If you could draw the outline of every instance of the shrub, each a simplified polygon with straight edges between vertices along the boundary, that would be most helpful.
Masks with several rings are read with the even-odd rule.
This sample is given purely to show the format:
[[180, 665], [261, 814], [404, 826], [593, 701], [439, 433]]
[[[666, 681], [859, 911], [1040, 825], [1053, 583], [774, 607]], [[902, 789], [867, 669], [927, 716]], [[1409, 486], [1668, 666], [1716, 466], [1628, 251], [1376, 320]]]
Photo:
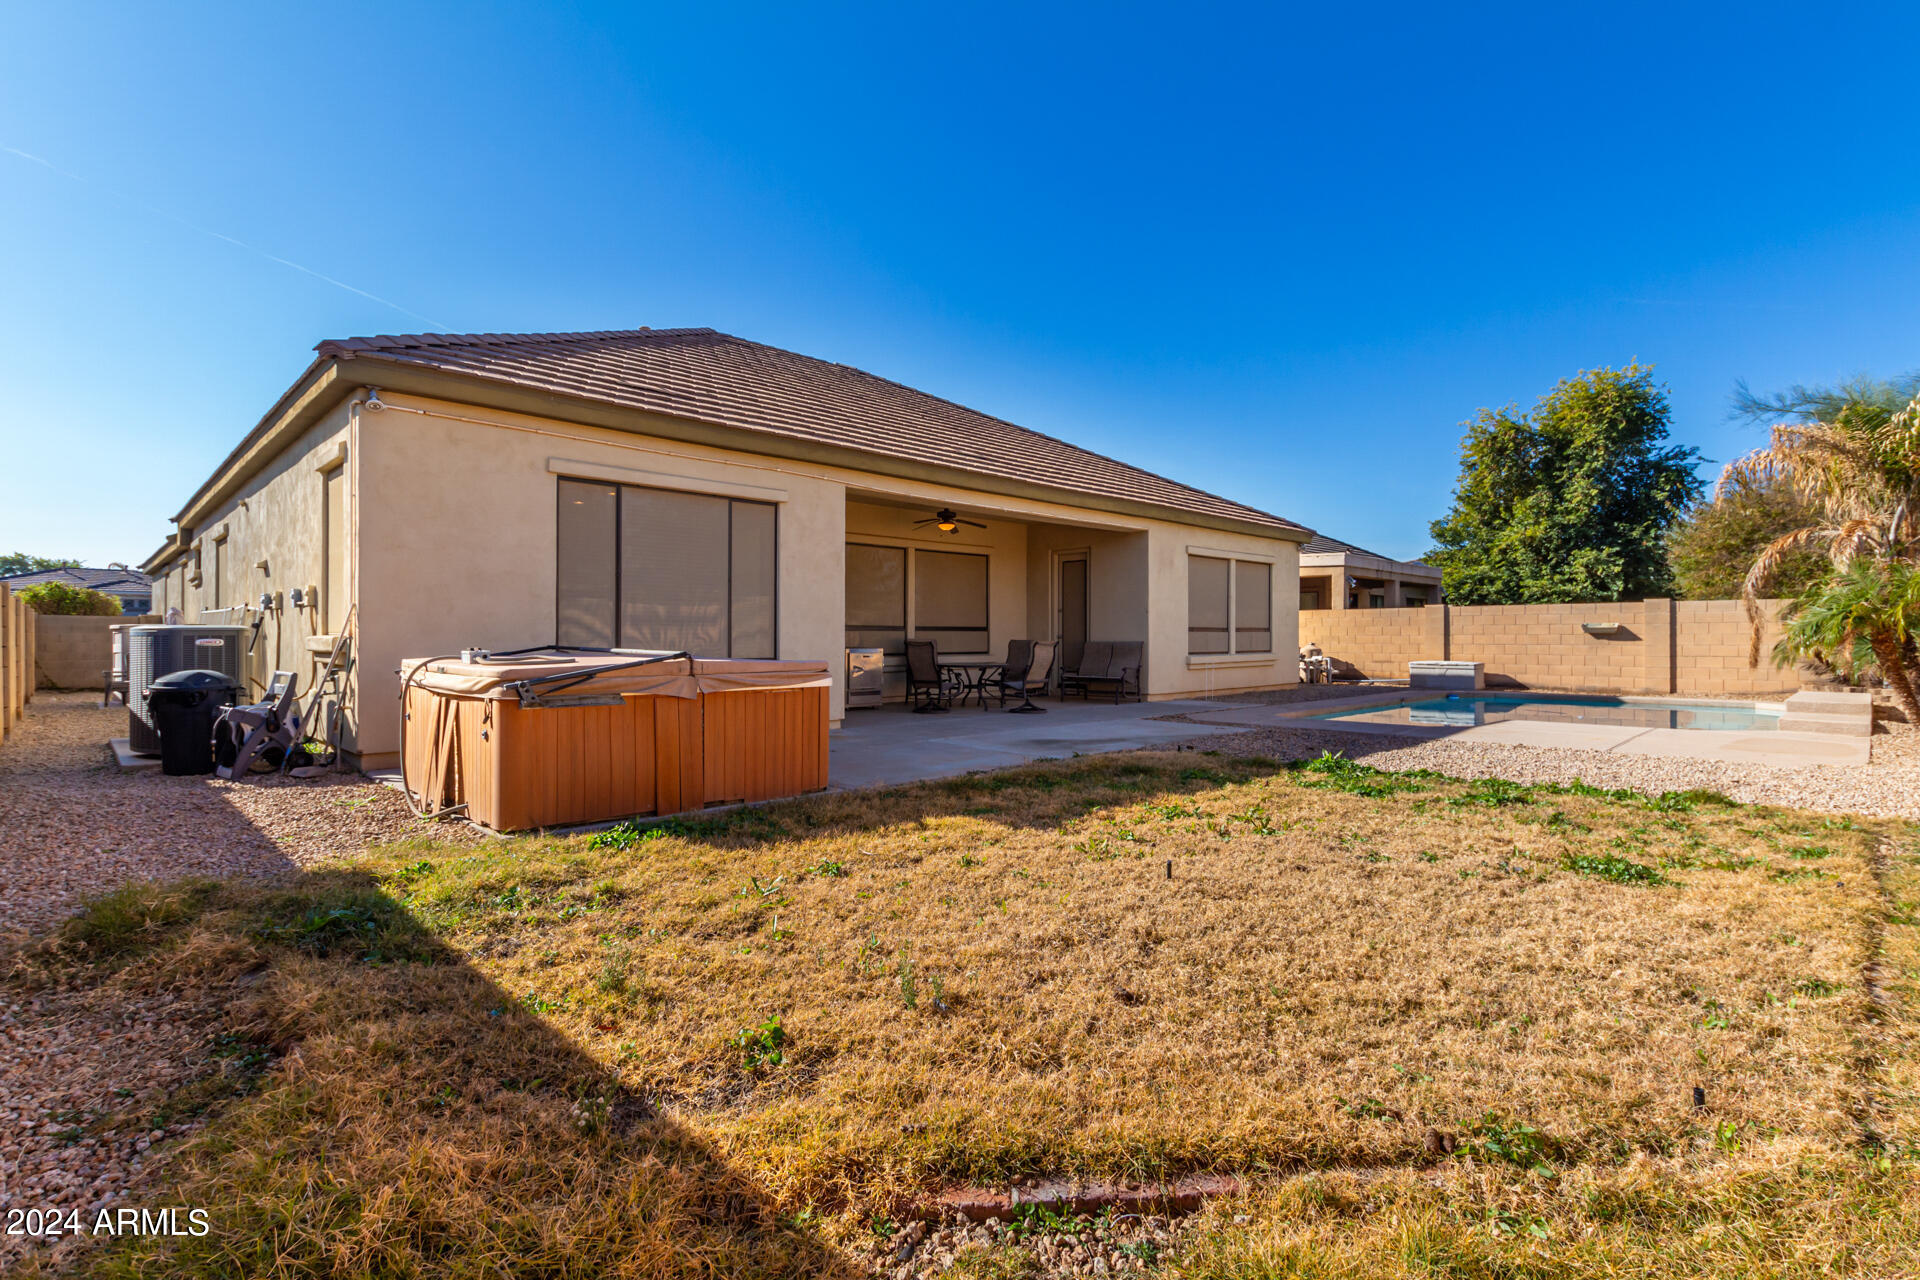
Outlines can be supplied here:
[[21, 589], [18, 594], [36, 613], [57, 615], [118, 616], [123, 612], [117, 599], [98, 591], [57, 582], [45, 582]]

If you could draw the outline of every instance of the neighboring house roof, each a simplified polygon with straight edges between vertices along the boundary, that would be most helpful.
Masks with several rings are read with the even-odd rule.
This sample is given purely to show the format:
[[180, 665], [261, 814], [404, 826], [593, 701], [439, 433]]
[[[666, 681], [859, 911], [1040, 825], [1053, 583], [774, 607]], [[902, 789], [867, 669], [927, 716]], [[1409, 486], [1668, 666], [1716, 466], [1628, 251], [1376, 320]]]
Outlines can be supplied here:
[[1307, 563], [1311, 557], [1363, 557], [1394, 567], [1395, 572], [1415, 571], [1417, 576], [1439, 578], [1442, 572], [1438, 567], [1417, 560], [1404, 562], [1322, 534], [1317, 534], [1300, 549], [1303, 567], [1322, 567]]
[[1363, 548], [1316, 533], [1314, 537], [1301, 548], [1301, 555], [1351, 553], [1383, 560], [1393, 559], [1370, 551]]
[[642, 330], [571, 333], [384, 336], [320, 342], [319, 360], [372, 360], [451, 373], [535, 391], [565, 395], [716, 425], [1051, 487], [1077, 494], [1134, 502], [1265, 527], [1285, 537], [1306, 534], [1304, 526], [859, 370], [702, 328]]
[[152, 579], [137, 570], [72, 567], [36, 571], [0, 576], [0, 580], [17, 589], [45, 582], [59, 582], [116, 596], [150, 595]]

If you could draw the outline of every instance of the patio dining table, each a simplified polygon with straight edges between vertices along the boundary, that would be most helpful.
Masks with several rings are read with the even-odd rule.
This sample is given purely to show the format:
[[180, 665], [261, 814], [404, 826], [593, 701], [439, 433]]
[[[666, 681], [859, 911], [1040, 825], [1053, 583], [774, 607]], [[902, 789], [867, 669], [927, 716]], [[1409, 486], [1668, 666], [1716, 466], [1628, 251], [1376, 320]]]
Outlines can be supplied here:
[[986, 710], [987, 685], [991, 674], [999, 672], [1006, 666], [1004, 662], [989, 660], [953, 660], [941, 659], [937, 665], [944, 676], [951, 672], [958, 692], [956, 701], [963, 706], [968, 696], [973, 696], [982, 710]]

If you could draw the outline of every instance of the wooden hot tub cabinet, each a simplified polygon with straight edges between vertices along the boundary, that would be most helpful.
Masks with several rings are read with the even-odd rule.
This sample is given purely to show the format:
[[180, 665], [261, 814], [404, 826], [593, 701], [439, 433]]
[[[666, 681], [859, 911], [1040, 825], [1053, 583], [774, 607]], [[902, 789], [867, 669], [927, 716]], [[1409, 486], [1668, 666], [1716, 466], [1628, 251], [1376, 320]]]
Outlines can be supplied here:
[[[464, 804], [467, 817], [493, 830], [510, 831], [690, 812], [714, 805], [784, 798], [827, 786], [830, 677], [826, 663], [693, 659], [594, 674], [594, 668], [615, 666], [619, 656], [563, 654], [558, 658], [493, 666], [454, 662], [433, 663], [405, 682], [406, 745], [403, 775], [420, 804], [431, 811]], [[553, 699], [558, 705], [524, 705], [513, 683], [531, 673], [551, 674], [569, 660], [591, 678]]]

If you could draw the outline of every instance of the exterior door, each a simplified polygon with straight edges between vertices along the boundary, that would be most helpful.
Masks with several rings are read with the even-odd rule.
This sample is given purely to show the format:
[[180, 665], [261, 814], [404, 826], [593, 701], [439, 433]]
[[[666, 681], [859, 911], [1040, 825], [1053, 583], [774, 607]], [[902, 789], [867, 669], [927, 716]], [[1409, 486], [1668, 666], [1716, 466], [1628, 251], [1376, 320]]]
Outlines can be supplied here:
[[1061, 670], [1077, 670], [1087, 639], [1088, 625], [1088, 563], [1086, 555], [1061, 557], [1059, 562], [1058, 607], [1056, 638], [1059, 642], [1058, 665]]

